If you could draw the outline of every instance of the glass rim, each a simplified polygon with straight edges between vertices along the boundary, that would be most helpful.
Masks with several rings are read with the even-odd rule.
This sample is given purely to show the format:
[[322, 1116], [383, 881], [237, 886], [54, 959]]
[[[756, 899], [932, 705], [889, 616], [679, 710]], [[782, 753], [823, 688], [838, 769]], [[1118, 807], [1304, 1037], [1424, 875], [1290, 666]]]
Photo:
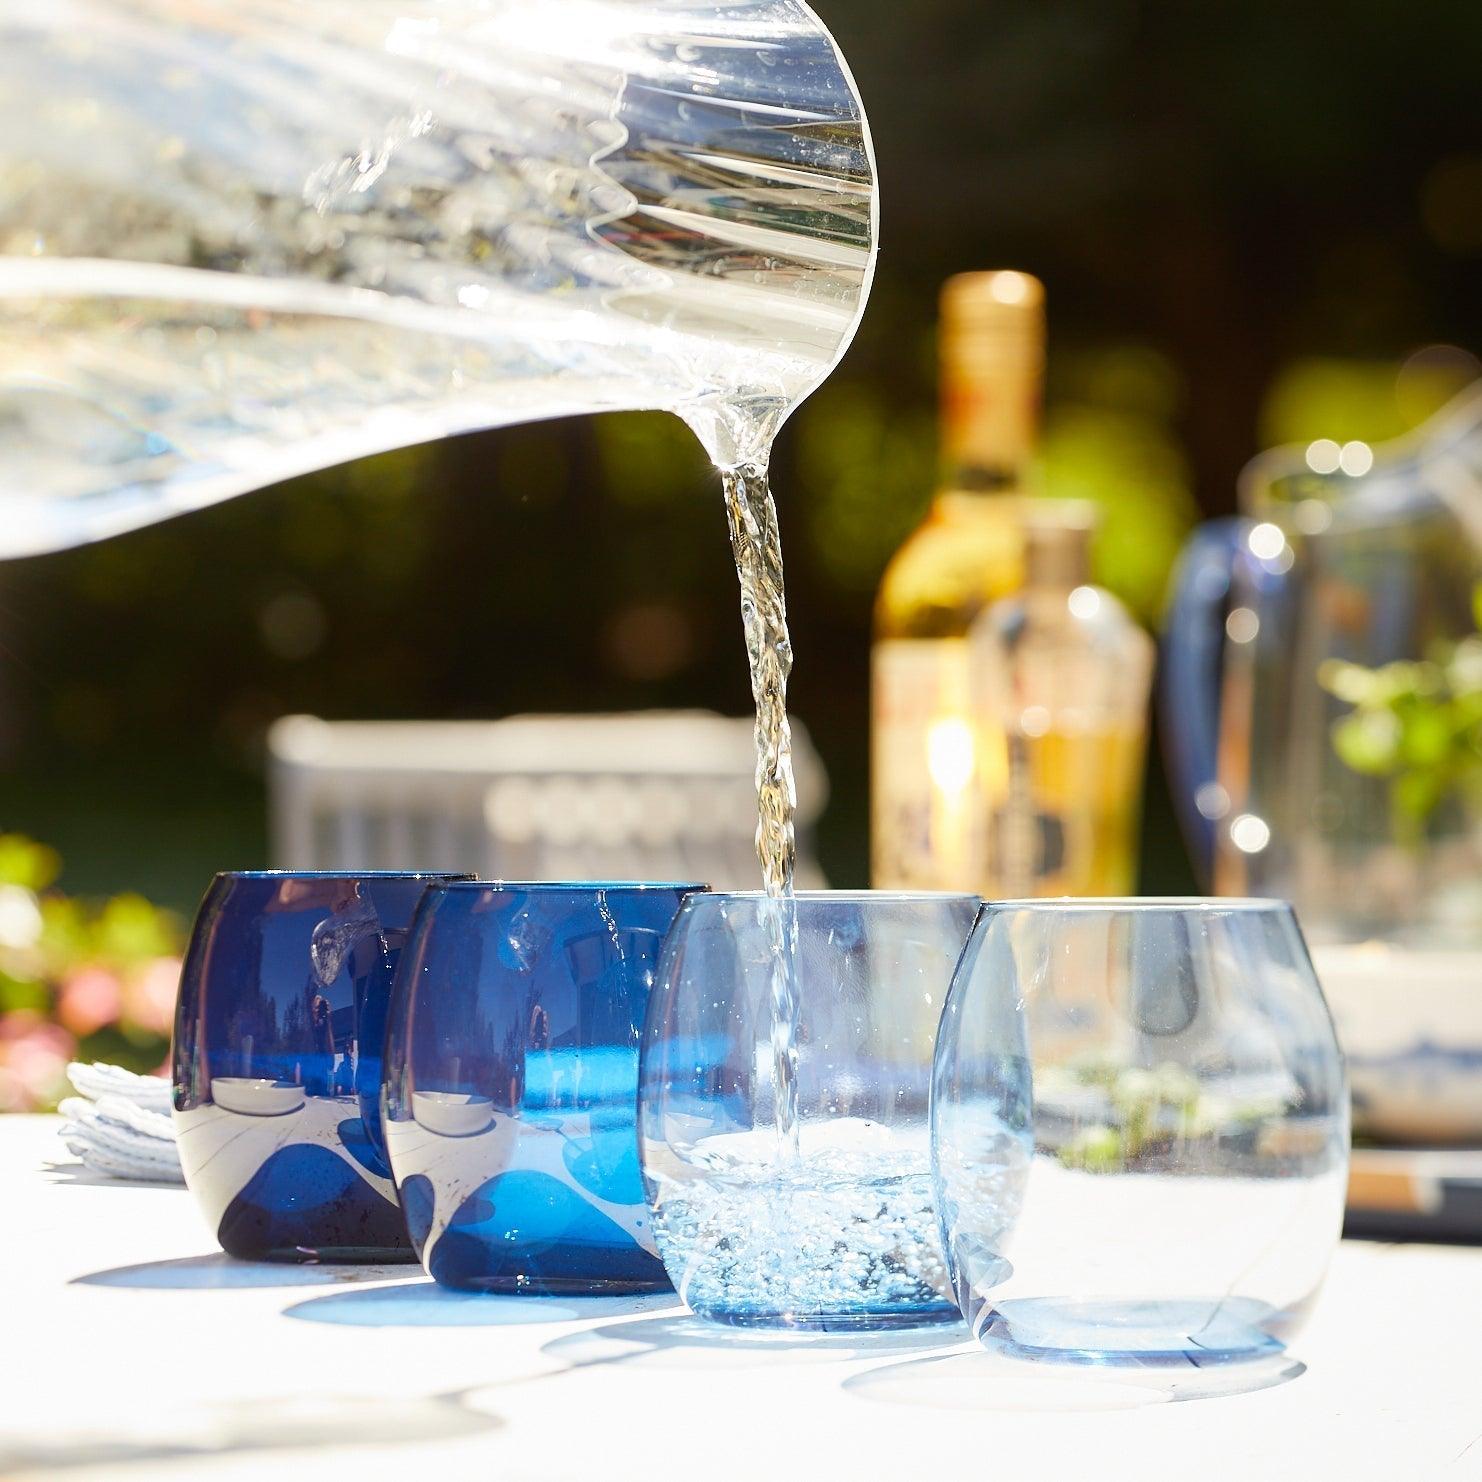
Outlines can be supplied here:
[[250, 869], [217, 871], [213, 877], [218, 880], [309, 881], [334, 880], [354, 881], [361, 880], [424, 880], [449, 883], [469, 880], [473, 878], [465, 872], [432, 870], [344, 869]]
[[471, 890], [508, 891], [526, 893], [577, 893], [586, 894], [614, 892], [632, 893], [649, 892], [665, 892], [710, 893], [710, 887], [703, 882], [687, 881], [619, 881], [603, 880], [581, 881], [533, 881], [480, 879], [471, 875], [441, 877], [437, 887], [446, 890]]
[[994, 912], [1022, 911], [1097, 914], [1120, 914], [1140, 911], [1191, 914], [1226, 912], [1254, 913], [1293, 911], [1292, 902], [1280, 898], [1199, 896], [1181, 897], [1068, 897], [1057, 897], [984, 900], [985, 909]]
[[974, 892], [856, 889], [815, 889], [794, 891], [787, 895], [775, 896], [763, 890], [729, 891], [707, 891], [707, 898], [716, 901], [792, 901], [798, 903], [852, 902], [877, 903], [899, 902], [904, 903], [939, 903], [961, 901], [983, 903], [983, 897]]

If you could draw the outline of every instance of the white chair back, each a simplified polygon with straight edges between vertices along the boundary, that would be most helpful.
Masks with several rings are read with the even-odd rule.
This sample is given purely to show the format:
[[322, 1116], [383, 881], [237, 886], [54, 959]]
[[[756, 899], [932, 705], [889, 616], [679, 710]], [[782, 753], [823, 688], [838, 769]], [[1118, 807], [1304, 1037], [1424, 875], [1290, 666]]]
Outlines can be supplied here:
[[[275, 862], [283, 868], [464, 870], [492, 879], [694, 879], [725, 889], [755, 889], [761, 881], [754, 846], [756, 815], [752, 722], [703, 712], [647, 712], [596, 716], [521, 716], [492, 722], [329, 722], [303, 714], [278, 720], [269, 733], [272, 846]], [[814, 848], [814, 826], [827, 798], [826, 773], [804, 727], [792, 722], [798, 792], [798, 886], [813, 889], [824, 884]]]

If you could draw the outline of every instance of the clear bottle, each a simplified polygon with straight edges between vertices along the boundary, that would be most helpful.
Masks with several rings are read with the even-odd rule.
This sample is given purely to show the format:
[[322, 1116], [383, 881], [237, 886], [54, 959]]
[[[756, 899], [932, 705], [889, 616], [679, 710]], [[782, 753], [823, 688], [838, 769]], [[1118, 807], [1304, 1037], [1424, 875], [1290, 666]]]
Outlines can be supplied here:
[[989, 898], [1128, 895], [1134, 886], [1141, 787], [1155, 649], [1153, 641], [1112, 594], [1090, 583], [1090, 544], [1095, 525], [1095, 507], [1079, 501], [1041, 500], [1024, 507], [1025, 583], [1022, 592], [992, 605], [973, 624], [970, 637], [970, 691], [976, 760], [973, 847], [975, 888]]
[[940, 333], [944, 480], [926, 518], [896, 553], [887, 568], [877, 597], [872, 665], [872, 880], [877, 888], [974, 889], [972, 848], [975, 759], [969, 700], [967, 634], [982, 609], [1018, 589], [1022, 579], [1023, 545], [1019, 508], [1028, 484], [1038, 428], [1044, 364], [1044, 294], [1039, 280], [1020, 272], [1000, 271], [958, 275], [943, 286]]

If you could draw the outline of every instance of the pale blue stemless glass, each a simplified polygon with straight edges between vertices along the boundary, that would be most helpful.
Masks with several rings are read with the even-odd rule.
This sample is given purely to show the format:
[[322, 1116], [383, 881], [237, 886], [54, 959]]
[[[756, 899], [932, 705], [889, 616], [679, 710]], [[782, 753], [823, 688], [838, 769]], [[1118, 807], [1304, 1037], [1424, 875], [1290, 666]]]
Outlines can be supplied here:
[[[1330, 1018], [1291, 907], [1279, 901], [1070, 900], [1013, 902], [985, 906], [956, 975], [939, 1035], [933, 1087], [933, 1164], [944, 1241], [959, 1305], [983, 1344], [1013, 1355], [1084, 1362], [1225, 1362], [1280, 1353], [1315, 1299], [1342, 1226], [1350, 1124], [1345, 1074]], [[1005, 1000], [1023, 1002], [1028, 1026], [1028, 1056], [1005, 1015]]]
[[[695, 896], [686, 901], [666, 942], [646, 1024], [640, 1071], [640, 1150], [660, 1253], [679, 1293], [701, 1317], [742, 1326], [837, 1330], [900, 1327], [958, 1320], [941, 1251], [931, 1188], [928, 1099], [935, 1031], [953, 971], [981, 902], [975, 896], [824, 892], [775, 899], [759, 894]], [[791, 1103], [796, 1140], [787, 1133]]]

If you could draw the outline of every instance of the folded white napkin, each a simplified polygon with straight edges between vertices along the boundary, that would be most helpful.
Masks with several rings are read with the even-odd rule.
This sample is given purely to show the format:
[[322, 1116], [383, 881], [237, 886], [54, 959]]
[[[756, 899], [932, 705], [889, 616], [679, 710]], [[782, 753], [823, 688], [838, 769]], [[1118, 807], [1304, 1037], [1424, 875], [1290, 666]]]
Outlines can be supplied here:
[[138, 1181], [184, 1183], [170, 1111], [171, 1084], [157, 1076], [140, 1076], [114, 1065], [72, 1063], [68, 1068], [68, 1076], [80, 1096], [64, 1099], [58, 1108], [65, 1119], [61, 1135], [66, 1146], [88, 1169], [105, 1177]]

